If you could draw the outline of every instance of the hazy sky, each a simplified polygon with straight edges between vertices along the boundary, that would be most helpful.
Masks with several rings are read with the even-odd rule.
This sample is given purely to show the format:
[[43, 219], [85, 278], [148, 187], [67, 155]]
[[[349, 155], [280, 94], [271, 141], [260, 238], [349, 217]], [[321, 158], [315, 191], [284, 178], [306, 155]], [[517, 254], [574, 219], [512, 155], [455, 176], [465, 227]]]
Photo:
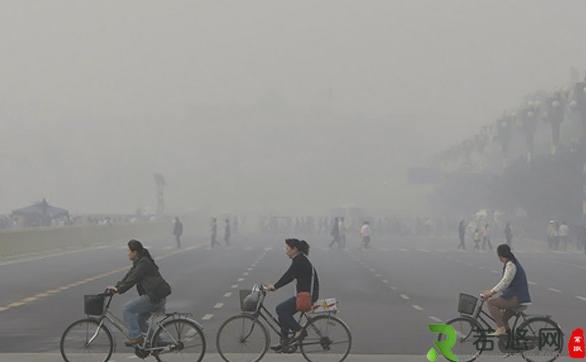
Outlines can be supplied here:
[[548, 89], [567, 83], [571, 66], [586, 71], [586, 1], [513, 1], [393, 1], [273, 1], [77, 1], [4, 1], [0, 2], [0, 165], [0, 212], [6, 212], [43, 197], [75, 212], [129, 212], [154, 203], [152, 172], [164, 172], [168, 182], [168, 207], [174, 211], [212, 207], [214, 211], [275, 209], [293, 212], [306, 208], [310, 212], [348, 203], [372, 208], [411, 211], [423, 205], [420, 190], [406, 185], [405, 168], [423, 163], [431, 153], [461, 139], [519, 102], [523, 95], [537, 89]]

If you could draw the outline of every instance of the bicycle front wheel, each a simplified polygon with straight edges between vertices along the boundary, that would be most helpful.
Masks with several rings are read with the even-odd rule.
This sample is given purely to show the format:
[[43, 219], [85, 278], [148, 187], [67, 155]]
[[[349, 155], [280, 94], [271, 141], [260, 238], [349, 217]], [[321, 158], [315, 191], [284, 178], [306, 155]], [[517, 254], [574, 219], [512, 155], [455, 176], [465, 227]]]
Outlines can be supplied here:
[[299, 344], [300, 350], [306, 360], [310, 362], [340, 362], [345, 360], [351, 351], [352, 342], [352, 338], [350, 330], [346, 324], [342, 320], [330, 315], [322, 315], [309, 318], [305, 330], [308, 334]]
[[158, 361], [171, 362], [197, 362], [202, 361], [205, 354], [206, 346], [206, 341], [202, 330], [196, 322], [190, 319], [184, 318], [176, 318], [168, 321], [162, 324], [153, 335], [152, 354], [156, 357]]
[[263, 324], [258, 321], [254, 316], [246, 314], [241, 314], [230, 318], [223, 323], [219, 329], [216, 340], [217, 350], [223, 360], [227, 362], [257, 362], [261, 360], [267, 351], [270, 343], [270, 337], [267, 330]]
[[[486, 349], [491, 350], [492, 341], [488, 341], [485, 333], [480, 324], [473, 319], [468, 317], [459, 317], [445, 323], [454, 328], [457, 338], [455, 344], [451, 349], [460, 362], [470, 362], [475, 360]], [[447, 336], [443, 334], [438, 334], [438, 343], [446, 340]]]
[[109, 360], [113, 351], [113, 339], [109, 330], [96, 319], [89, 318], [74, 322], [66, 329], [61, 338], [60, 345], [60, 351], [65, 362], [104, 362]]
[[564, 338], [562, 330], [556, 322], [547, 317], [535, 317], [527, 320], [520, 325], [515, 331], [515, 347], [521, 350], [521, 354], [524, 359], [529, 362], [551, 362], [558, 358], [564, 347]]

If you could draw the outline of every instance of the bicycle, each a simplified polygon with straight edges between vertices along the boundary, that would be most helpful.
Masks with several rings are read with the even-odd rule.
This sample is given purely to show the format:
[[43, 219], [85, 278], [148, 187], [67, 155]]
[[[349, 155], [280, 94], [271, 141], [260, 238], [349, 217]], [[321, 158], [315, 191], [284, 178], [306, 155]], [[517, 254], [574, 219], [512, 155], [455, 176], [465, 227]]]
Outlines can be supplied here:
[[[90, 361], [109, 361], [114, 349], [114, 341], [111, 332], [107, 325], [109, 323], [129, 339], [128, 331], [123, 322], [110, 311], [110, 306], [114, 294], [110, 290], [100, 294], [84, 296], [84, 312], [88, 317], [74, 322], [65, 329], [60, 341], [60, 351], [65, 362]], [[135, 346], [134, 352], [137, 357], [144, 359], [151, 355], [159, 362], [184, 361], [202, 361], [206, 348], [206, 342], [202, 327], [186, 313], [166, 313], [158, 311], [152, 314], [148, 321], [148, 329], [142, 345]]]
[[[253, 308], [246, 307], [243, 302], [243, 296], [249, 291], [241, 291], [241, 307], [242, 313], [229, 318], [219, 328], [216, 339], [217, 350], [223, 360], [227, 362], [241, 361], [258, 362], [263, 358], [269, 348], [270, 340], [270, 335], [265, 323], [281, 338], [280, 323], [263, 304], [268, 291], [258, 282], [252, 289], [249, 294], [258, 300]], [[302, 330], [308, 333], [306, 337], [290, 345], [290, 353], [294, 353], [298, 348], [307, 362], [320, 362], [324, 361], [341, 362], [347, 358], [351, 350], [352, 338], [350, 330], [344, 321], [334, 316], [337, 312], [337, 302], [334, 298], [318, 301], [311, 312], [299, 315], [299, 322], [302, 326]]]
[[[512, 310], [514, 320], [512, 328], [506, 335], [492, 337], [497, 339], [499, 350], [509, 356], [519, 353], [527, 362], [551, 362], [558, 358], [563, 348], [563, 333], [560, 326], [548, 315], [530, 315], [525, 313], [527, 305], [522, 304]], [[459, 298], [458, 311], [462, 315], [445, 323], [455, 328], [457, 336], [456, 345], [451, 349], [461, 362], [471, 362], [478, 358], [484, 350], [494, 350], [494, 341], [489, 338], [488, 334], [495, 331], [495, 319], [482, 309], [487, 299], [483, 298], [478, 306], [478, 297], [462, 293]], [[448, 337], [441, 334], [437, 336], [439, 342]], [[543, 347], [554, 347], [546, 351]]]

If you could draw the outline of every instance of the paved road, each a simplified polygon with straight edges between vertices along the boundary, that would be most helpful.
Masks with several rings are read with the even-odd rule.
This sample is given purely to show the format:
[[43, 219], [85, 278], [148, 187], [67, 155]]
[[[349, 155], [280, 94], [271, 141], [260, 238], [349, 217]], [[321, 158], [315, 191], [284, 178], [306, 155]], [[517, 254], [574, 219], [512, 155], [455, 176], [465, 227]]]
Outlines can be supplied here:
[[[341, 302], [341, 316], [352, 329], [354, 339], [353, 354], [423, 355], [429, 348], [433, 337], [427, 331], [427, 324], [456, 317], [458, 292], [476, 293], [495, 284], [499, 277], [501, 265], [493, 252], [459, 252], [454, 250], [455, 241], [447, 239], [417, 238], [390, 238], [374, 241], [373, 249], [361, 252], [350, 242], [348, 250], [328, 250], [326, 238], [313, 237], [310, 257], [319, 270], [322, 287], [322, 297], [337, 297]], [[100, 292], [105, 286], [114, 284], [128, 268], [125, 245], [114, 245], [81, 251], [0, 263], [0, 353], [55, 353], [61, 333], [70, 322], [82, 317], [82, 295]], [[204, 325], [210, 353], [215, 351], [215, 334], [221, 322], [238, 311], [238, 289], [250, 287], [255, 281], [274, 282], [287, 267], [290, 261], [284, 256], [282, 239], [253, 236], [237, 239], [231, 248], [208, 249], [205, 244], [187, 243], [183, 250], [175, 250], [163, 242], [147, 241], [163, 273], [173, 286], [173, 293], [168, 302], [168, 310], [189, 311]], [[527, 272], [534, 301], [530, 313], [552, 314], [568, 334], [574, 327], [586, 328], [586, 255], [574, 252], [562, 253], [545, 253], [540, 245], [519, 242], [517, 253]], [[267, 303], [271, 311], [279, 301], [293, 294], [291, 287], [270, 295]], [[114, 310], [119, 311], [121, 305], [136, 294], [132, 291], [115, 299]], [[125, 347], [119, 347], [118, 352], [126, 353]]]

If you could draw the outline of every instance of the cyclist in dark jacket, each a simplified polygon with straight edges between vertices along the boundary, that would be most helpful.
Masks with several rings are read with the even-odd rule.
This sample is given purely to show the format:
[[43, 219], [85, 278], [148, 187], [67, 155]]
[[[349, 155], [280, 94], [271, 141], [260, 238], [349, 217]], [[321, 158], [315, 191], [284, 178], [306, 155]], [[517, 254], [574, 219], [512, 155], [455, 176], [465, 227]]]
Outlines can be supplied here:
[[155, 263], [148, 250], [137, 240], [130, 240], [128, 243], [128, 257], [134, 264], [122, 280], [117, 283], [115, 287], [108, 288], [115, 293], [123, 294], [131, 288], [136, 285], [139, 297], [132, 300], [125, 304], [123, 308], [123, 316], [129, 332], [129, 339], [126, 343], [127, 346], [135, 346], [143, 343], [143, 338], [142, 333], [146, 333], [148, 328], [147, 321], [152, 313], [156, 311], [164, 311], [167, 296], [171, 294], [171, 289], [168, 283], [162, 278], [158, 267]]
[[[312, 301], [315, 303], [319, 297], [319, 278], [313, 266], [307, 257], [309, 253], [309, 246], [307, 242], [303, 240], [293, 239], [286, 239], [286, 255], [293, 260], [289, 268], [281, 278], [273, 285], [268, 285], [267, 290], [274, 291], [296, 280], [296, 293], [307, 292], [311, 293]], [[281, 340], [279, 345], [271, 347], [274, 351], [288, 352], [289, 340], [289, 334], [291, 330], [296, 334], [291, 342], [299, 341], [305, 337], [298, 322], [293, 316], [297, 313], [296, 304], [296, 297], [294, 296], [286, 300], [277, 306], [276, 310], [281, 328]]]

